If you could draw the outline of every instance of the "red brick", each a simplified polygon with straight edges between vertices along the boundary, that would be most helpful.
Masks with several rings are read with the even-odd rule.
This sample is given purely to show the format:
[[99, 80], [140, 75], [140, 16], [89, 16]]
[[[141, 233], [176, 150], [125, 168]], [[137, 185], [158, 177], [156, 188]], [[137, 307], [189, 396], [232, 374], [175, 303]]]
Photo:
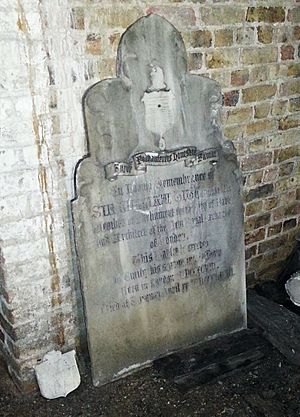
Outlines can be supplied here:
[[245, 237], [245, 244], [247, 245], [260, 241], [264, 240], [265, 236], [265, 230], [266, 229], [262, 228], [246, 234]]
[[223, 98], [224, 98], [223, 103], [226, 106], [236, 106], [239, 100], [239, 90], [235, 90], [231, 91], [224, 93]]
[[295, 50], [293, 46], [291, 45], [282, 45], [281, 48], [281, 60], [289, 60], [294, 59], [294, 54]]

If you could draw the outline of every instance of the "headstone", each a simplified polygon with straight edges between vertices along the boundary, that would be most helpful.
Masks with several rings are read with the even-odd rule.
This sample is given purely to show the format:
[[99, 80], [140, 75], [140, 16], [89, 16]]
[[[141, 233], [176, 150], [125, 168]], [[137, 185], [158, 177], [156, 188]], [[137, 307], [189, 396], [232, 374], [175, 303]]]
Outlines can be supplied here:
[[215, 81], [188, 73], [185, 47], [178, 31], [164, 19], [155, 14], [142, 18], [126, 30], [120, 41], [117, 60], [117, 78], [104, 80], [89, 88], [84, 99], [84, 110], [88, 139], [89, 155], [79, 163], [76, 176], [77, 197], [73, 203], [76, 243], [84, 297], [88, 338], [94, 385], [100, 385], [121, 377], [161, 356], [190, 345], [244, 328], [246, 324], [243, 229], [243, 214], [240, 193], [240, 176], [232, 143], [223, 140], [218, 118], [222, 98], [219, 85]]

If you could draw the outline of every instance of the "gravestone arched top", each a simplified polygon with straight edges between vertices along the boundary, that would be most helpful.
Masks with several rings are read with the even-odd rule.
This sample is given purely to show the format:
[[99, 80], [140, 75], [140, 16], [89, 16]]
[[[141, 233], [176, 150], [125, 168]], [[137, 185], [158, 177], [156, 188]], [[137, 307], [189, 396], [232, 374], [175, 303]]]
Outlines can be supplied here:
[[220, 146], [223, 140], [218, 121], [221, 104], [221, 88], [214, 80], [187, 72], [187, 61], [186, 50], [181, 35], [172, 24], [160, 16], [153, 14], [141, 18], [126, 30], [120, 41], [117, 57], [117, 78], [103, 80], [90, 88], [85, 95], [84, 106], [90, 156], [103, 166], [118, 162], [124, 164], [129, 163], [136, 154], [148, 152], [164, 152], [188, 146], [196, 147], [200, 150]]
[[162, 17], [152, 14], [140, 19], [127, 29], [120, 40], [117, 57], [117, 76], [123, 78], [130, 80], [133, 88], [146, 90], [149, 82], [149, 76], [153, 67], [160, 67], [163, 71], [166, 83], [169, 87], [174, 89], [174, 83], [178, 82], [187, 72], [187, 62], [186, 49], [184, 43], [180, 34], [175, 27]]

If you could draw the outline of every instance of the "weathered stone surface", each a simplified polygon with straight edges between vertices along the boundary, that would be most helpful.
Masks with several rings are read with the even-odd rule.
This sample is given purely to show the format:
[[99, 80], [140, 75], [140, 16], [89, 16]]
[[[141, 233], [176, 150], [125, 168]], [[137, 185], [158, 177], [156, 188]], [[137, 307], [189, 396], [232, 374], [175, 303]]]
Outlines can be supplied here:
[[264, 46], [266, 47], [256, 48], [243, 48], [241, 56], [243, 64], [249, 65], [256, 64], [269, 63], [276, 62], [278, 53], [277, 48], [272, 46]]
[[198, 31], [193, 31], [191, 32], [190, 41], [191, 45], [193, 48], [202, 47], [210, 47], [212, 43], [212, 34], [210, 31], [206, 30], [196, 30]]
[[186, 52], [180, 35], [172, 25], [157, 15], [151, 15], [139, 20], [124, 33], [118, 51], [117, 78], [102, 81], [88, 90], [83, 101], [89, 142], [89, 156], [79, 163], [76, 177], [77, 199], [73, 202], [76, 242], [85, 302], [88, 338], [94, 384], [99, 385], [121, 377], [154, 359], [182, 347], [243, 328], [245, 324], [243, 218], [240, 194], [240, 177], [232, 144], [224, 141], [218, 123], [218, 113], [222, 99], [219, 85], [214, 81], [187, 73]]
[[258, 32], [258, 40], [259, 42], [264, 44], [268, 44], [272, 43], [273, 37], [273, 28], [270, 26], [259, 26], [257, 30]]
[[276, 85], [259, 85], [261, 86], [250, 87], [243, 90], [243, 101], [246, 103], [250, 102], [263, 100], [271, 98], [276, 94]]
[[283, 8], [281, 7], [249, 7], [247, 13], [246, 20], [249, 22], [256, 22], [254, 21], [272, 23], [279, 22], [283, 22], [285, 18], [285, 12]]
[[234, 86], [241, 86], [245, 84], [246, 84], [249, 79], [249, 73], [248, 69], [244, 69], [246, 70], [236, 70], [231, 73], [231, 84]]

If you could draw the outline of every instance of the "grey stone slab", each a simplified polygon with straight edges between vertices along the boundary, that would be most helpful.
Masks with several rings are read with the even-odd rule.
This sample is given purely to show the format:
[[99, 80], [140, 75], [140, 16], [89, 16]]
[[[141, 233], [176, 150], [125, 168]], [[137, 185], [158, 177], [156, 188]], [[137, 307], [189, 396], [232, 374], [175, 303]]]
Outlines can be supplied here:
[[172, 25], [158, 15], [150, 15], [139, 20], [124, 33], [119, 46], [117, 64], [117, 78], [102, 81], [89, 88], [84, 99], [84, 109], [90, 154], [79, 163], [76, 175], [77, 198], [73, 202], [73, 210], [76, 244], [84, 297], [89, 346], [94, 384], [99, 385], [121, 377], [157, 358], [184, 347], [244, 328], [246, 324], [243, 228], [243, 214], [240, 193], [240, 175], [232, 143], [223, 140], [218, 118], [221, 101], [220, 86], [214, 81], [187, 73], [185, 48], [180, 35]]

